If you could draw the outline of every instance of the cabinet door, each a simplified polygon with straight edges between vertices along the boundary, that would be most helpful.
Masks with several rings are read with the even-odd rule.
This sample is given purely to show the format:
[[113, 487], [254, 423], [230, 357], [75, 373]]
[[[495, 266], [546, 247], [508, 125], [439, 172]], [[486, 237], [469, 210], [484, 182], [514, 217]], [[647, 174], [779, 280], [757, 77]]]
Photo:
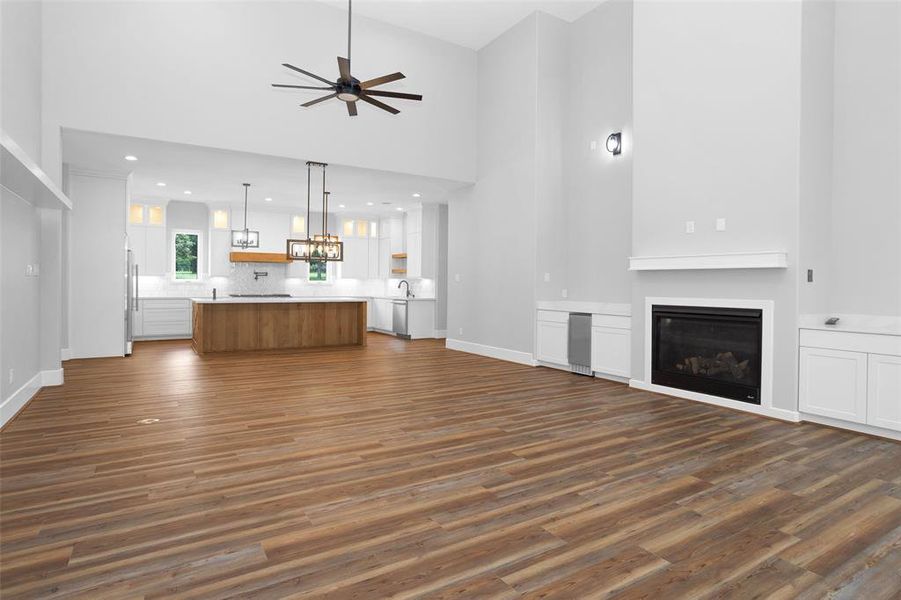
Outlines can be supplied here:
[[383, 279], [389, 278], [391, 266], [391, 243], [390, 238], [380, 238], [378, 241], [378, 258], [379, 262], [378, 269], [378, 278]]
[[404, 229], [404, 221], [400, 218], [395, 217], [390, 219], [390, 253], [403, 253], [405, 250], [404, 246], [405, 242]]
[[165, 275], [168, 270], [167, 233], [165, 227], [157, 226], [151, 226], [146, 228], [146, 257], [143, 272], [148, 275]]
[[380, 258], [379, 251], [380, 240], [377, 238], [369, 238], [368, 243], [368, 279], [377, 279], [379, 276]]
[[147, 243], [147, 227], [140, 225], [128, 225], [127, 231], [129, 247], [132, 251], [133, 262], [138, 266], [140, 275], [147, 274], [147, 255], [146, 251]]
[[568, 323], [537, 321], [537, 357], [539, 361], [545, 362], [553, 364], [564, 365], [568, 364]]
[[592, 327], [591, 350], [591, 370], [601, 373], [626, 377], [630, 377], [631, 332], [628, 330], [603, 327]]
[[[229, 259], [229, 255], [231, 250], [230, 243], [230, 231], [224, 230], [210, 229], [210, 275], [214, 277], [228, 277], [231, 273], [231, 263]], [[287, 277], [291, 277], [298, 276], [288, 274]]]
[[867, 421], [870, 425], [901, 431], [901, 357], [873, 354], [869, 354], [868, 359], [868, 388]]
[[409, 232], [407, 235], [406, 249], [407, 257], [406, 261], [407, 277], [414, 278], [422, 277], [422, 259], [421, 250], [422, 236], [421, 232]]
[[353, 279], [364, 279], [368, 278], [368, 240], [364, 238], [348, 237], [343, 239], [344, 245], [344, 259], [342, 267], [342, 278]]
[[800, 347], [799, 409], [803, 412], [865, 424], [867, 415], [867, 353]]

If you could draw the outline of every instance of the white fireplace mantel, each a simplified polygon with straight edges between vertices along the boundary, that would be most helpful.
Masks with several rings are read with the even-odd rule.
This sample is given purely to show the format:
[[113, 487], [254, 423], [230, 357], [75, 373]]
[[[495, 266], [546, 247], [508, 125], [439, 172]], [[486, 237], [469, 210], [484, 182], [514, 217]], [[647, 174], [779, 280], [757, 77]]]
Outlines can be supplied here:
[[788, 267], [787, 253], [783, 251], [761, 251], [757, 252], [725, 253], [686, 255], [640, 256], [629, 257], [629, 271], [691, 270], [742, 269], [784, 269]]

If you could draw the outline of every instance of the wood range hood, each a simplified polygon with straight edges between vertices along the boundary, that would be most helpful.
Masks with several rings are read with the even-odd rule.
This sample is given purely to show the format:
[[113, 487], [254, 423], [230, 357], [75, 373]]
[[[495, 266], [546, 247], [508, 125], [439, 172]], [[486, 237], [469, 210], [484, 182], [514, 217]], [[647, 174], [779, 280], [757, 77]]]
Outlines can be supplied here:
[[229, 253], [229, 260], [233, 263], [245, 262], [262, 263], [287, 263], [294, 262], [284, 253], [256, 252], [238, 251], [240, 252], [233, 251]]

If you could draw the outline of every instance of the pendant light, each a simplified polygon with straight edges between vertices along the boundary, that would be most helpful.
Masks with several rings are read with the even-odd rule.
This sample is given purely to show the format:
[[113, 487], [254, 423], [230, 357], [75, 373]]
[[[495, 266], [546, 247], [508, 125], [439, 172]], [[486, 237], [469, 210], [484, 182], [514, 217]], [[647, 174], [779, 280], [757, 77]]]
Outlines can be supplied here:
[[311, 167], [316, 166], [322, 168], [322, 213], [323, 217], [322, 232], [310, 238], [308, 231], [306, 240], [292, 239], [287, 240], [287, 259], [292, 260], [300, 260], [310, 262], [324, 261], [329, 262], [338, 262], [343, 261], [343, 242], [339, 241], [338, 237], [329, 234], [327, 225], [328, 211], [328, 198], [329, 192], [326, 191], [326, 164], [308, 160], [307, 165], [308, 182], [307, 191], [307, 228], [310, 224], [311, 180]]
[[248, 230], [247, 223], [248, 191], [251, 184], [247, 183], [243, 183], [244, 189], [244, 226], [243, 230], [231, 230], [231, 247], [239, 247], [243, 249], [259, 247], [259, 232]]

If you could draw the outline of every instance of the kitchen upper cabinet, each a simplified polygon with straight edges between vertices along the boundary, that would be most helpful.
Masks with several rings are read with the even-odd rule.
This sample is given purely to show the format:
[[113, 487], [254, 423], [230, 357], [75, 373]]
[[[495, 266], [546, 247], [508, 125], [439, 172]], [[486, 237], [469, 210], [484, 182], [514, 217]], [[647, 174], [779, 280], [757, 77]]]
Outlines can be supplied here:
[[132, 203], [129, 207], [127, 230], [129, 246], [133, 253], [134, 262], [138, 265], [139, 275], [164, 275], [169, 271], [167, 241], [166, 218], [166, 205], [162, 203], [143, 204], [139, 203]]
[[867, 423], [867, 353], [841, 350], [801, 347], [800, 354], [799, 409], [804, 412], [859, 423]]
[[379, 252], [380, 240], [376, 237], [371, 237], [368, 241], [368, 277], [371, 279], [379, 278], [380, 274], [380, 261]]
[[901, 431], [901, 356], [893, 356], [874, 354], [868, 354], [868, 386], [867, 423], [871, 425]]
[[224, 230], [211, 228], [209, 236], [210, 252], [210, 276], [217, 277], [226, 277], [231, 274], [232, 264], [229, 259], [229, 255], [231, 251], [231, 239], [230, 230]]
[[405, 225], [406, 237], [405, 249], [407, 256], [407, 276], [413, 278], [422, 278], [435, 279], [437, 271], [438, 217], [438, 205], [423, 205], [409, 210], [406, 215], [406, 221]]
[[342, 278], [355, 279], [367, 279], [369, 266], [369, 240], [366, 238], [350, 237], [343, 237], [344, 251], [344, 260], [342, 264]]

